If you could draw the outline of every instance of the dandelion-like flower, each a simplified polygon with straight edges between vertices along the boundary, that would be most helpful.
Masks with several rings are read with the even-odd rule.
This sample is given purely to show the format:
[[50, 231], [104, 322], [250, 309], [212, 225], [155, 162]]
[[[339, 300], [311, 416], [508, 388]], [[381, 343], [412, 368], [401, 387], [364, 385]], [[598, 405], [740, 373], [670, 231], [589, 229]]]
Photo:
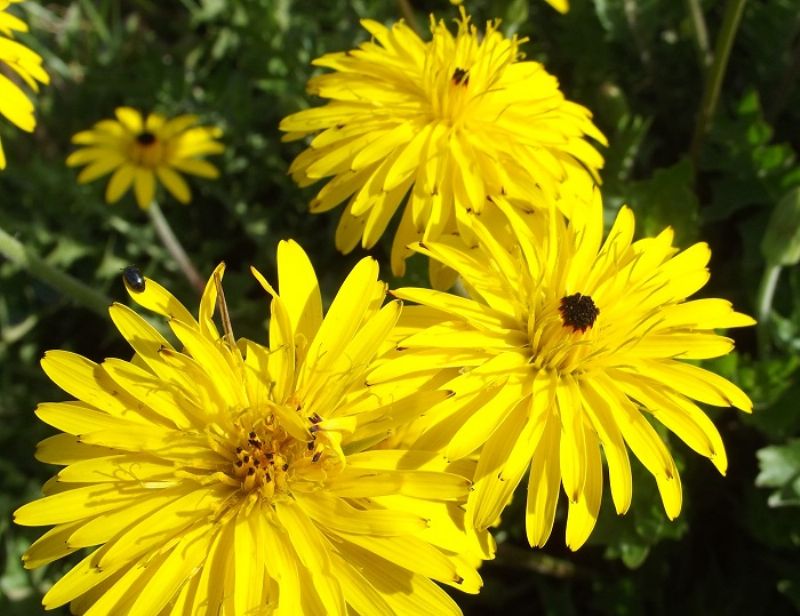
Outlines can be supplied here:
[[127, 107], [116, 108], [116, 119], [108, 119], [97, 122], [92, 129], [76, 133], [71, 141], [81, 147], [70, 155], [66, 161], [69, 166], [86, 166], [78, 176], [78, 183], [87, 183], [113, 172], [107, 186], [105, 197], [108, 204], [118, 201], [132, 186], [139, 208], [147, 209], [155, 197], [156, 185], [160, 182], [180, 203], [190, 203], [191, 192], [181, 173], [212, 179], [219, 177], [219, 171], [202, 157], [223, 152], [225, 147], [216, 140], [222, 135], [220, 128], [209, 126], [198, 126], [198, 118], [193, 115], [182, 115], [169, 119], [154, 113], [144, 116], [137, 110]]
[[374, 38], [352, 51], [329, 54], [315, 60], [313, 64], [336, 71], [311, 78], [307, 90], [330, 101], [324, 106], [301, 111], [281, 121], [286, 141], [314, 134], [309, 147], [296, 158], [289, 171], [301, 186], [331, 177], [310, 204], [311, 212], [325, 212], [347, 200], [336, 234], [336, 246], [347, 253], [360, 241], [365, 248], [374, 245], [399, 207], [405, 204], [392, 249], [392, 272], [403, 275], [408, 244], [423, 237], [427, 242], [457, 231], [470, 239], [468, 210], [480, 211], [491, 195], [506, 195], [549, 208], [557, 199], [564, 179], [596, 174], [604, 160], [585, 137], [606, 143], [586, 108], [565, 99], [556, 80], [539, 62], [525, 61], [519, 47], [526, 39], [506, 38], [498, 31], [499, 21], [489, 22], [482, 38], [462, 8], [457, 34], [451, 34], [444, 22], [431, 19], [432, 41], [424, 42], [402, 21], [389, 28], [369, 19], [361, 22]]
[[563, 15], [569, 11], [569, 0], [545, 0], [550, 6]]
[[654, 419], [725, 473], [727, 461], [721, 436], [696, 402], [751, 411], [749, 397], [731, 382], [688, 361], [719, 357], [733, 350], [733, 340], [713, 332], [717, 329], [751, 325], [755, 322], [722, 299], [686, 299], [707, 283], [710, 250], [701, 242], [681, 252], [672, 246], [673, 232], [668, 228], [656, 237], [633, 241], [634, 217], [630, 209], [622, 208], [604, 243], [600, 195], [591, 203], [591, 215], [567, 223], [561, 214], [524, 214], [501, 198], [496, 201], [511, 222], [513, 241], [503, 242], [476, 217], [475, 228], [480, 244], [473, 250], [451, 240], [419, 245], [416, 249], [458, 271], [469, 292], [469, 299], [425, 289], [401, 288], [393, 294], [422, 305], [404, 308], [404, 337], [397, 348], [400, 358], [373, 371], [369, 382], [381, 382], [412, 373], [460, 368], [461, 374], [444, 385], [458, 395], [434, 407], [424, 418], [425, 430], [414, 446], [441, 449], [454, 460], [479, 450], [480, 458], [470, 499], [478, 529], [492, 524], [529, 468], [526, 517], [527, 537], [532, 546], [543, 546], [551, 534], [560, 484], [570, 501], [565, 541], [573, 550], [581, 546], [592, 531], [600, 508], [603, 479], [600, 445], [607, 461], [611, 492], [617, 513], [625, 513], [631, 503], [632, 483], [627, 446], [655, 478], [669, 519], [680, 513], [682, 498], [679, 474], [669, 450], [651, 423]]
[[[471, 592], [479, 590], [480, 578], [472, 565], [462, 509], [475, 465], [451, 464], [438, 454], [370, 448], [392, 429], [444, 395], [439, 392], [405, 392], [363, 385], [365, 372], [400, 313], [398, 300], [382, 306], [386, 286], [377, 280], [378, 266], [371, 258], [362, 260], [346, 279], [324, 318], [316, 276], [304, 252], [294, 242], [282, 242], [278, 251], [280, 294], [254, 269], [254, 274], [272, 298], [268, 348], [245, 339], [234, 342], [224, 297], [220, 302], [222, 265], [215, 271], [202, 297], [197, 320], [156, 281], [126, 276], [129, 295], [143, 307], [164, 316], [180, 345], [174, 346], [136, 312], [118, 303], [109, 308], [112, 319], [136, 352], [132, 362], [109, 358], [99, 365], [69, 352], [51, 351], [41, 360], [45, 372], [77, 401], [40, 404], [36, 415], [63, 432], [40, 443], [39, 460], [66, 466], [45, 487], [45, 497], [20, 508], [14, 515], [18, 525], [54, 525], [23, 556], [27, 568], [37, 567], [84, 548], [97, 547], [50, 588], [43, 601], [47, 609], [70, 602], [75, 613], [158, 615], [333, 614], [460, 613], [454, 602], [431, 579]], [[212, 317], [219, 302], [223, 331], [221, 335]]]
[[[549, 5], [559, 12], [563, 14], [567, 13], [569, 10], [569, 0], [545, 0]], [[450, 0], [450, 3], [454, 5], [458, 5], [462, 4], [463, 0]]]
[[[0, 113], [20, 129], [31, 133], [35, 127], [34, 106], [18, 82], [11, 78], [16, 77], [32, 90], [38, 92], [39, 84], [49, 84], [49, 76], [42, 66], [42, 57], [12, 38], [15, 32], [28, 32], [28, 27], [25, 22], [7, 12], [10, 5], [22, 0], [0, 0]], [[0, 169], [4, 169], [6, 165], [5, 153], [0, 142]]]

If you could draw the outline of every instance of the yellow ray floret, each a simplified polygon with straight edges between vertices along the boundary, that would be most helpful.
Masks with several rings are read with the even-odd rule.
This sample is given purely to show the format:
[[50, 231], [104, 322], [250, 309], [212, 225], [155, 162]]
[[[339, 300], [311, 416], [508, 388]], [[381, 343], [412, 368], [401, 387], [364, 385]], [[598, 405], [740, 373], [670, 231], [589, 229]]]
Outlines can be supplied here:
[[213, 180], [219, 176], [219, 171], [202, 157], [223, 153], [224, 147], [218, 140], [222, 134], [220, 128], [208, 126], [197, 126], [199, 119], [192, 115], [183, 115], [170, 119], [155, 113], [144, 116], [137, 110], [127, 107], [121, 107], [116, 110], [116, 118], [98, 121], [92, 129], [76, 133], [71, 140], [80, 147], [67, 158], [67, 166], [85, 166], [78, 176], [78, 183], [87, 183], [111, 173], [105, 195], [107, 203], [115, 203], [132, 187], [138, 206], [147, 209], [155, 198], [157, 185], [162, 184], [170, 194], [183, 204], [191, 202], [191, 190], [181, 174], [189, 174]]
[[501, 197], [494, 201], [506, 214], [511, 228], [488, 227], [479, 215], [473, 222], [479, 245], [470, 249], [453, 240], [417, 244], [416, 249], [460, 273], [470, 298], [416, 288], [399, 288], [394, 295], [421, 305], [407, 307], [397, 329], [403, 333], [394, 358], [374, 368], [368, 379], [373, 384], [460, 367], [460, 374], [442, 385], [456, 394], [432, 408], [416, 425], [417, 447], [440, 448], [453, 459], [480, 452], [474, 488], [469, 500], [478, 529], [494, 523], [525, 473], [529, 469], [526, 524], [530, 545], [543, 546], [551, 533], [559, 490], [563, 489], [569, 502], [566, 544], [576, 550], [593, 530], [600, 506], [603, 478], [600, 447], [608, 464], [611, 494], [618, 513], [623, 514], [631, 504], [632, 485], [628, 448], [655, 478], [668, 516], [675, 519], [681, 508], [681, 480], [670, 452], [652, 424], [658, 422], [725, 473], [728, 462], [720, 434], [696, 402], [751, 411], [752, 405], [746, 394], [730, 381], [687, 361], [717, 357], [732, 351], [733, 341], [714, 330], [751, 325], [755, 322], [722, 299], [687, 299], [708, 281], [709, 246], [699, 243], [681, 252], [672, 245], [672, 231], [668, 229], [656, 237], [633, 241], [634, 218], [630, 209], [623, 207], [604, 241], [599, 192], [585, 216], [568, 222], [559, 212], [525, 214]]
[[284, 119], [280, 125], [288, 140], [314, 135], [309, 147], [296, 158], [289, 171], [301, 186], [331, 178], [309, 205], [312, 212], [324, 212], [346, 202], [336, 235], [337, 248], [347, 253], [359, 243], [368, 248], [376, 243], [399, 208], [403, 212], [392, 250], [392, 269], [402, 276], [408, 243], [418, 239], [433, 240], [456, 231], [471, 239], [467, 211], [484, 209], [487, 196], [504, 194], [546, 207], [558, 202], [565, 180], [596, 180], [604, 159], [585, 138], [605, 144], [605, 138], [592, 122], [589, 110], [564, 98], [557, 81], [538, 62], [524, 61], [520, 46], [525, 40], [503, 37], [497, 21], [489, 22], [481, 35], [462, 9], [455, 36], [443, 21], [431, 20], [432, 40], [425, 42], [402, 21], [388, 28], [372, 20], [361, 21], [373, 38], [355, 50], [325, 55], [313, 63], [334, 71], [311, 78], [308, 91], [329, 101], [325, 106], [301, 111]]
[[[0, 1], [0, 114], [23, 131], [32, 132], [35, 127], [34, 106], [20, 84], [24, 84], [34, 92], [38, 92], [39, 84], [49, 84], [49, 76], [42, 66], [43, 60], [39, 55], [13, 39], [15, 32], [28, 32], [28, 25], [17, 17], [7, 12], [10, 5], [20, 0]], [[6, 167], [6, 158], [0, 142], [0, 170]]]
[[127, 287], [133, 301], [168, 320], [169, 340], [132, 309], [116, 303], [110, 309], [112, 320], [136, 353], [131, 362], [110, 358], [99, 364], [65, 351], [48, 351], [41, 362], [47, 375], [75, 400], [40, 404], [36, 415], [62, 432], [44, 441], [37, 452], [39, 459], [64, 466], [47, 485], [43, 497], [16, 510], [15, 522], [29, 526], [53, 526], [23, 556], [26, 567], [39, 567], [83, 548], [93, 549], [46, 593], [43, 604], [48, 610], [69, 603], [74, 613], [155, 615], [330, 614], [459, 614], [459, 608], [434, 581], [474, 594], [482, 586], [473, 560], [480, 551], [463, 513], [475, 462], [449, 462], [441, 453], [370, 448], [397, 427], [416, 418], [422, 409], [445, 399], [450, 393], [366, 386], [366, 375], [401, 313], [399, 300], [383, 305], [386, 289], [374, 260], [365, 259], [355, 266], [324, 315], [316, 274], [303, 250], [290, 240], [278, 248], [278, 288], [254, 271], [272, 304], [268, 345], [234, 337], [228, 319], [219, 330], [214, 320], [224, 269], [220, 264], [208, 282], [196, 319], [168, 290], [147, 278], [142, 288]]

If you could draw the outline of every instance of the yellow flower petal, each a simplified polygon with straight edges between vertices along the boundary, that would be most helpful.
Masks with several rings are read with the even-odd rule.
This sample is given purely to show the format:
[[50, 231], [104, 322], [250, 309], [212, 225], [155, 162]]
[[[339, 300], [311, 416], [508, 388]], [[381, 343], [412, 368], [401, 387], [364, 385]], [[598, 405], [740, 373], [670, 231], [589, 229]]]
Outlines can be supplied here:
[[109, 173], [124, 163], [124, 159], [120, 156], [117, 156], [113, 155], [106, 155], [102, 158], [96, 160], [85, 167], [79, 174], [77, 180], [79, 184], [87, 183], [92, 181]]
[[277, 516], [292, 538], [294, 548], [299, 558], [319, 585], [316, 589], [329, 614], [346, 614], [347, 610], [340, 586], [332, 578], [331, 563], [324, 545], [325, 540], [308, 516], [297, 507], [289, 504], [275, 508]]
[[476, 528], [483, 529], [493, 524], [508, 501], [530, 463], [532, 450], [537, 440], [536, 435], [541, 433], [541, 428], [536, 421], [530, 421], [528, 417], [528, 405], [520, 403], [498, 428], [482, 449], [475, 475], [475, 490], [470, 494], [469, 505], [474, 507], [474, 521]]
[[280, 242], [278, 246], [278, 276], [281, 296], [288, 313], [295, 340], [299, 335], [309, 344], [319, 329], [322, 322], [322, 302], [318, 283], [312, 266], [306, 254], [296, 242], [291, 240]]
[[592, 429], [583, 426], [586, 456], [586, 468], [585, 483], [577, 499], [569, 504], [566, 533], [566, 543], [569, 548], [574, 551], [580, 548], [588, 538], [594, 528], [599, 512], [602, 496], [603, 472], [598, 440]]
[[135, 173], [133, 186], [138, 205], [143, 209], [149, 207], [153, 200], [155, 192], [155, 178], [154, 174], [151, 170], [147, 170], [140, 168], [136, 168]]
[[165, 188], [181, 203], [189, 203], [191, 199], [191, 193], [188, 185], [184, 179], [177, 173], [168, 167], [156, 167], [156, 175]]
[[128, 132], [134, 135], [140, 133], [143, 129], [143, 121], [142, 114], [133, 108], [127, 107], [120, 107], [115, 110], [115, 114], [120, 123], [123, 125]]
[[132, 165], [127, 163], [118, 167], [112, 176], [107, 187], [105, 196], [108, 203], [113, 203], [119, 200], [130, 187], [133, 182], [136, 175], [136, 168]]
[[167, 318], [180, 321], [185, 324], [192, 326], [197, 326], [196, 321], [185, 307], [168, 291], [162, 286], [155, 281], [145, 277], [145, 285], [143, 290], [139, 291], [133, 289], [126, 285], [126, 289], [133, 300], [143, 307]]

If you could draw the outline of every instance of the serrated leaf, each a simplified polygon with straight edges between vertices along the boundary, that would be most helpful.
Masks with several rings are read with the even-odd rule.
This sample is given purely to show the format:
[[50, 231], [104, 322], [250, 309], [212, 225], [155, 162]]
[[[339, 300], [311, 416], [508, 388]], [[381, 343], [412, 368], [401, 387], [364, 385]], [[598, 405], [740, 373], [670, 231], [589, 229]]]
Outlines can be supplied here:
[[[755, 481], [757, 487], [781, 488], [770, 497], [775, 502], [775, 506], [787, 504], [800, 505], [800, 440], [796, 440], [784, 445], [776, 445], [763, 448], [757, 452], [760, 471]], [[776, 494], [780, 496], [773, 499]]]

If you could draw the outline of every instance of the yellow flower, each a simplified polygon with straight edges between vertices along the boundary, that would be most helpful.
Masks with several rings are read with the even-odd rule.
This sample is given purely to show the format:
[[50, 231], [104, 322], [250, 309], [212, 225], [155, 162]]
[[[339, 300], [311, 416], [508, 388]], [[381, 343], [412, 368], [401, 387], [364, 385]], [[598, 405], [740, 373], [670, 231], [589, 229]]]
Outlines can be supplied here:
[[564, 14], [569, 11], [569, 0], [545, 0], [550, 6], [560, 13]]
[[498, 30], [499, 21], [489, 22], [482, 37], [462, 8], [457, 35], [451, 34], [444, 22], [431, 19], [432, 41], [424, 42], [402, 21], [389, 28], [369, 19], [361, 22], [374, 38], [352, 51], [325, 55], [313, 63], [336, 71], [315, 77], [308, 84], [309, 92], [330, 100], [325, 106], [301, 111], [284, 119], [280, 126], [287, 141], [314, 134], [309, 147], [296, 158], [290, 170], [295, 180], [304, 186], [332, 176], [309, 205], [312, 212], [324, 212], [347, 200], [336, 234], [336, 247], [347, 253], [360, 241], [365, 248], [375, 244], [402, 203], [406, 203], [392, 249], [392, 271], [402, 276], [408, 243], [423, 238], [427, 241], [458, 232], [471, 239], [467, 212], [484, 208], [488, 196], [505, 194], [547, 207], [555, 203], [565, 178], [590, 174], [595, 179], [604, 159], [585, 139], [587, 135], [605, 144], [587, 109], [564, 98], [557, 81], [540, 63], [524, 60], [519, 48], [525, 39], [505, 38]]
[[46, 374], [77, 401], [40, 404], [36, 415], [63, 432], [40, 443], [37, 455], [43, 462], [66, 465], [45, 488], [45, 497], [21, 507], [14, 515], [18, 525], [54, 525], [23, 556], [27, 568], [37, 567], [84, 548], [98, 546], [50, 588], [43, 601], [48, 610], [71, 601], [75, 613], [173, 615], [460, 613], [456, 605], [431, 579], [474, 594], [482, 583], [470, 559], [474, 553], [465, 533], [462, 508], [475, 464], [449, 463], [441, 455], [371, 448], [390, 430], [444, 395], [437, 392], [405, 392], [364, 385], [366, 371], [400, 314], [399, 300], [380, 307], [386, 294], [374, 259], [361, 260], [346, 279], [324, 318], [315, 272], [300, 246], [283, 241], [278, 248], [279, 295], [257, 271], [252, 272], [272, 298], [268, 348], [245, 339], [234, 342], [224, 298], [219, 301], [223, 333], [213, 323], [224, 266], [217, 267], [202, 296], [198, 319], [153, 279], [134, 280], [128, 294], [143, 307], [165, 317], [179, 345], [174, 346], [135, 311], [116, 303], [110, 309], [111, 318], [136, 352], [132, 362], [109, 358], [100, 364], [64, 351], [49, 351], [41, 361]]
[[189, 187], [179, 172], [211, 179], [219, 177], [219, 171], [201, 157], [224, 152], [224, 146], [216, 140], [221, 136], [221, 130], [215, 127], [197, 126], [198, 118], [192, 115], [181, 115], [169, 120], [155, 113], [143, 117], [139, 111], [128, 107], [116, 108], [116, 119], [108, 119], [97, 122], [92, 129], [75, 134], [71, 141], [81, 147], [70, 155], [66, 161], [69, 166], [87, 165], [78, 176], [78, 183], [87, 183], [114, 171], [106, 190], [106, 202], [113, 203], [120, 199], [132, 186], [139, 208], [147, 209], [155, 197], [157, 179], [180, 203], [188, 203], [192, 199]]
[[488, 229], [478, 216], [474, 222], [480, 245], [472, 250], [451, 239], [418, 245], [416, 249], [458, 271], [469, 293], [470, 299], [425, 289], [401, 288], [393, 294], [422, 305], [404, 307], [398, 358], [374, 370], [368, 379], [375, 383], [441, 369], [461, 369], [461, 374], [443, 386], [458, 394], [426, 413], [424, 432], [413, 446], [444, 451], [453, 460], [481, 451], [470, 500], [478, 529], [492, 524], [529, 468], [526, 523], [529, 544], [542, 547], [551, 533], [560, 484], [570, 501], [565, 541], [572, 550], [581, 546], [593, 530], [600, 504], [603, 479], [600, 444], [608, 465], [612, 498], [619, 515], [631, 504], [632, 482], [627, 446], [656, 479], [667, 514], [672, 520], [680, 513], [682, 497], [679, 474], [669, 451], [650, 422], [656, 420], [725, 473], [727, 460], [720, 434], [695, 401], [717, 406], [734, 406], [748, 412], [753, 408], [746, 394], [722, 377], [688, 362], [721, 356], [733, 350], [733, 340], [714, 333], [714, 329], [752, 325], [754, 321], [722, 299], [686, 300], [708, 281], [709, 246], [700, 242], [681, 252], [672, 246], [673, 232], [668, 228], [656, 237], [633, 241], [634, 219], [631, 209], [622, 208], [604, 243], [600, 199], [597, 193], [587, 216], [567, 222], [560, 213], [523, 215], [503, 198], [495, 201], [511, 222], [511, 241], [497, 240], [499, 228]]
[[[14, 76], [23, 82], [34, 91], [38, 93], [39, 83], [45, 84], [49, 83], [49, 77], [42, 66], [42, 59], [39, 55], [13, 39], [14, 32], [28, 32], [28, 27], [23, 21], [7, 12], [9, 5], [21, 0], [0, 0], [0, 113], [21, 130], [32, 132], [35, 127], [34, 106], [16, 80], [11, 80], [10, 76]], [[5, 153], [0, 142], [0, 169], [4, 169], [6, 165]], [[4, 67], [9, 72], [4, 72]]]
[[[545, 0], [547, 3], [559, 12], [563, 14], [567, 13], [569, 10], [569, 4], [568, 0]], [[450, 0], [450, 4], [457, 6], [462, 4], [464, 0]]]

